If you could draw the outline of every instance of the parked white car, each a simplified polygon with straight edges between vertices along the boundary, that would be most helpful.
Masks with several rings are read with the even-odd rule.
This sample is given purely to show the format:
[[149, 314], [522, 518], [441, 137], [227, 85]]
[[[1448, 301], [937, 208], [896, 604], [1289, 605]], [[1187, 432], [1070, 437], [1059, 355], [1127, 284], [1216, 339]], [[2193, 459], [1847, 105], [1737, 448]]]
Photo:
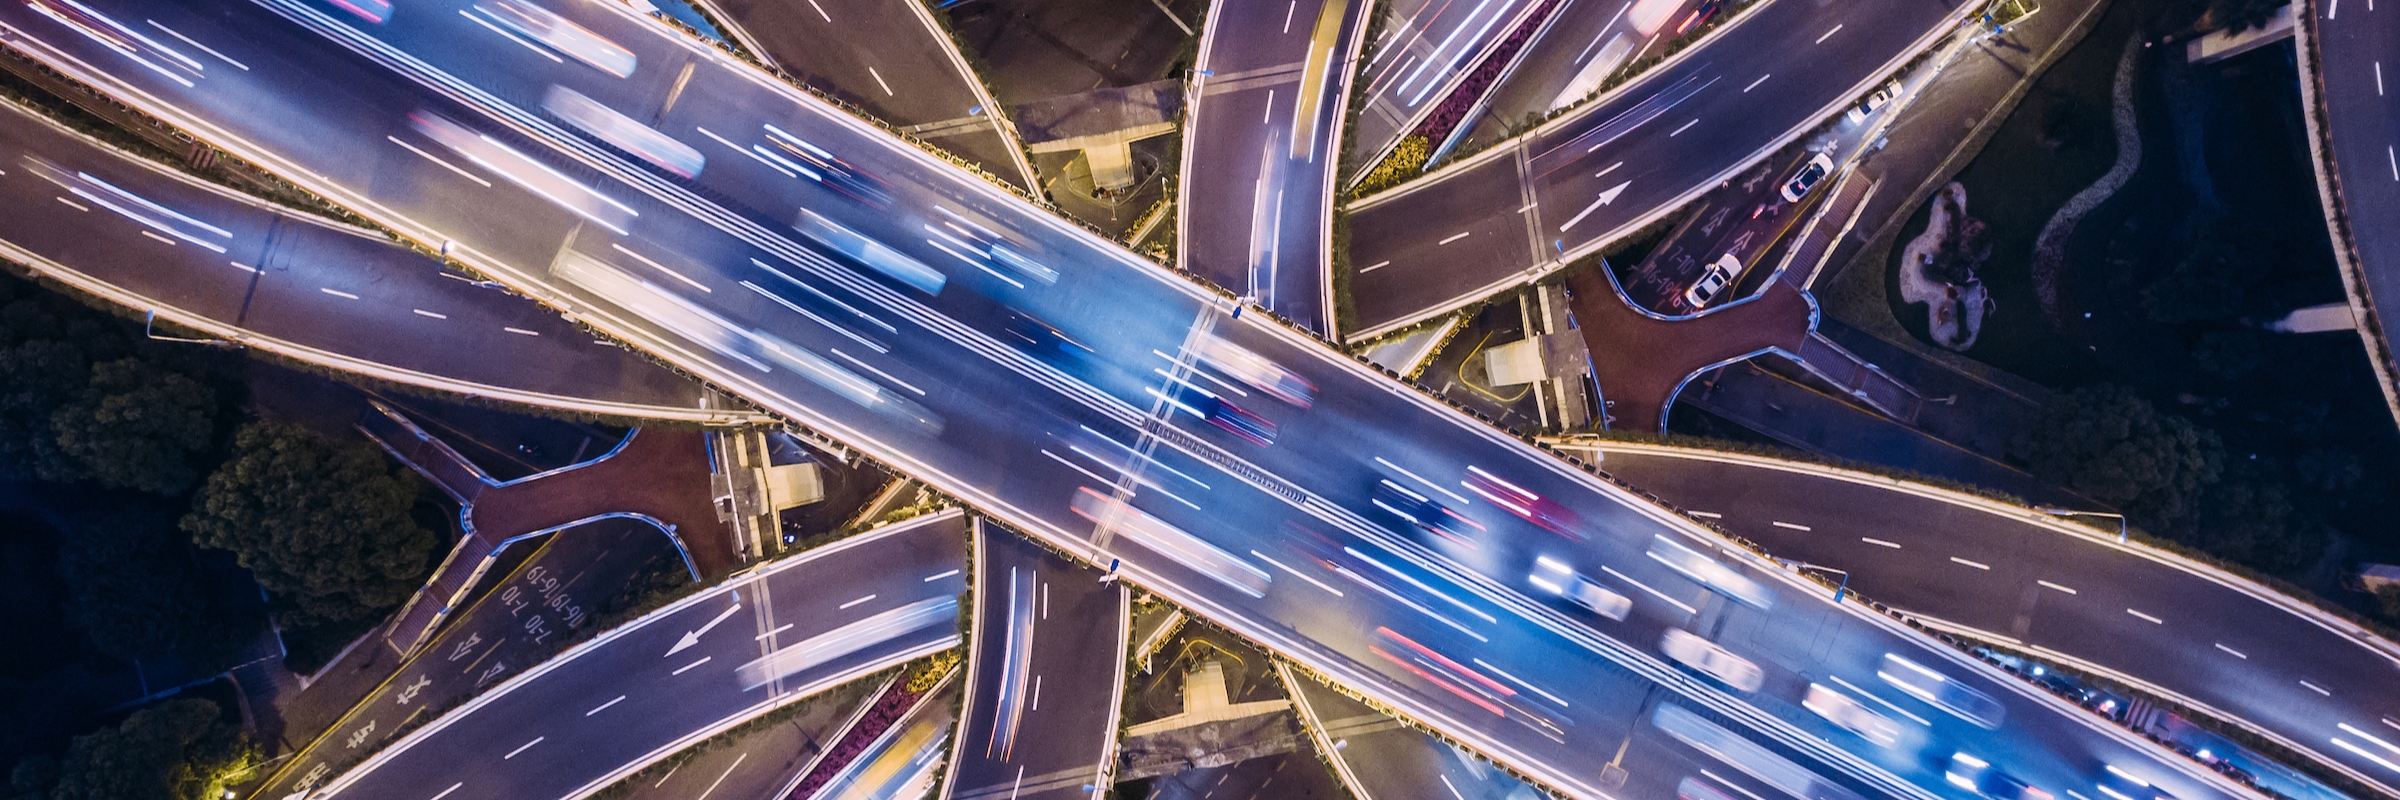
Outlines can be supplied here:
[[1902, 91], [1902, 84], [1895, 79], [1872, 93], [1859, 105], [1849, 110], [1846, 115], [1851, 124], [1861, 124], [1874, 114], [1899, 96]]

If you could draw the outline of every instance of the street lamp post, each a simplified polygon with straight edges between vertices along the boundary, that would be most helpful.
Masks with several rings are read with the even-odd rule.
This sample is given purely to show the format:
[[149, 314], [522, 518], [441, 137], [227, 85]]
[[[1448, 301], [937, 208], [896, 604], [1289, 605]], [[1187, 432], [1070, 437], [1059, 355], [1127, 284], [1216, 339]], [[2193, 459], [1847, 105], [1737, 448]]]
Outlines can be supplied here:
[[1845, 570], [1817, 565], [1810, 563], [1779, 558], [1774, 560], [1788, 567], [1798, 570], [1814, 570], [1841, 576], [1841, 580], [1832, 600], [1837, 604], [1841, 603], [1846, 595], [1847, 583], [1849, 575]]
[[2119, 522], [2119, 543], [2125, 543], [2128, 539], [2128, 531], [2127, 520], [2122, 514], [2110, 512], [2073, 510], [2043, 506], [2036, 506], [2035, 511], [2057, 517], [2085, 516], [2113, 518]]

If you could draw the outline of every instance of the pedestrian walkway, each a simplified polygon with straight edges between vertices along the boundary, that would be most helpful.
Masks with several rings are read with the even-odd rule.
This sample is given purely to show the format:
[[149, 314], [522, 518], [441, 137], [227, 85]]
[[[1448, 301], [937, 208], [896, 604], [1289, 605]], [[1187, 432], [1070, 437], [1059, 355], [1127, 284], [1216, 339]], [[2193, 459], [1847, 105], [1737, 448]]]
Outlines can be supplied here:
[[611, 518], [637, 519], [663, 531], [681, 554], [696, 581], [723, 577], [737, 565], [729, 530], [719, 522], [713, 502], [709, 459], [700, 433], [635, 430], [608, 453], [586, 462], [505, 482], [497, 480], [387, 404], [375, 401], [356, 427], [461, 504], [462, 537], [435, 573], [386, 628], [385, 643], [404, 655], [423, 643], [495, 562], [501, 550], [514, 543], [584, 523]]
[[1760, 294], [1690, 319], [1669, 320], [1639, 310], [1626, 298], [1613, 272], [1604, 264], [1569, 276], [1566, 282], [1573, 314], [1588, 347], [1596, 384], [1603, 402], [1603, 426], [1612, 430], [1664, 431], [1669, 409], [1690, 378], [1706, 370], [1771, 352], [1799, 357], [1817, 317], [1815, 300], [1782, 281], [1771, 282]]

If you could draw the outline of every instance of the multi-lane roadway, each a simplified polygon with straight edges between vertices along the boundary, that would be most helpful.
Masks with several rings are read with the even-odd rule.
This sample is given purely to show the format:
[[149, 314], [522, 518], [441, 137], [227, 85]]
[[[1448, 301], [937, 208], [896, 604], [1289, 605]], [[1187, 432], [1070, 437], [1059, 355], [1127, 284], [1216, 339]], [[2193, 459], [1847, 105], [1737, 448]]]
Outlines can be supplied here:
[[1279, 9], [1269, 0], [1225, 0], [1212, 4], [1187, 105], [1177, 237], [1179, 266], [1313, 331], [1329, 335], [1335, 331], [1330, 242], [1337, 149], [1343, 139], [1344, 107], [1367, 13], [1376, 5], [1366, 0], [1315, 0], [1304, 10], [1294, 0]]
[[982, 800], [1087, 797], [1090, 786], [1107, 786], [1114, 758], [1129, 631], [1129, 590], [1122, 583], [1101, 581], [1101, 572], [1065, 559], [1035, 543], [977, 519], [975, 526], [976, 597], [961, 728], [944, 778], [947, 798]]
[[[1980, 762], [2058, 790], [2091, 785], [2114, 764], [2189, 800], [2238, 794], [2214, 774], [2100, 724], [1880, 617], [1831, 603], [1810, 584], [1718, 543], [1692, 524], [1392, 382], [1300, 334], [1228, 309], [1207, 293], [710, 51], [611, 6], [577, 7], [575, 24], [631, 58], [571, 36], [545, 47], [415, 5], [376, 24], [295, 2], [260, 6], [115, 0], [87, 4], [115, 24], [147, 24], [250, 65], [239, 71], [189, 69], [153, 41], [129, 53], [29, 8], [0, 9], [10, 45], [287, 174], [309, 186], [783, 414], [858, 446], [1075, 554], [1118, 565], [1120, 573], [1572, 794], [1602, 795], [1598, 746], [1628, 748], [1628, 792], [1660, 794], [1703, 767], [1747, 768], [1743, 791], [1961, 797], [1947, 773]], [[1915, 708], [1902, 735], [1836, 713], [1886, 745], [1871, 744], [1800, 705], [1813, 683], [1844, 687], [1861, 707]], [[1528, 577], [1550, 562], [1630, 596], [1623, 622], [1578, 611]], [[1950, 715], [1909, 698], [1936, 683], [1966, 688]], [[1679, 660], [1711, 666], [1724, 682], [1673, 666], [1653, 645], [1670, 629]], [[636, 126], [587, 110], [621, 107]], [[591, 102], [555, 105], [561, 88]]]
[[1349, 207], [1351, 287], [1358, 329], [1342, 331], [1346, 340], [1361, 341], [1480, 300], [1511, 286], [1528, 282], [1647, 225], [1818, 124], [1949, 30], [1967, 10], [1967, 3], [1896, 0], [1826, 3], [1762, 0], [1706, 40], [1600, 100], [1524, 135]]
[[313, 796], [407, 800], [581, 796], [756, 715], [892, 665], [956, 646], [967, 519], [955, 510], [878, 530], [748, 573], [585, 643], [482, 694], [322, 785]]
[[2376, 371], [2386, 384], [2387, 401], [2392, 399], [2391, 376], [2400, 370], [2389, 351], [2395, 315], [2400, 315], [2400, 234], [2387, 221], [2400, 214], [2400, 84], [2387, 90], [2387, 71], [2395, 72], [2388, 80], [2400, 83], [2400, 27], [2369, 1], [2314, 0], [2296, 5], [2299, 13], [2315, 17], [2305, 21], [2316, 56], [2314, 63], [2301, 63], [2303, 82], [2315, 81], [2330, 144], [2336, 199], [2348, 221], [2345, 230], [2334, 231], [2335, 247], [2349, 246], [2367, 296], [2355, 300], [2376, 311], [2371, 322], [2381, 327], [2368, 340], [2369, 357], [2382, 361]]
[[2356, 625], [2212, 569], [2099, 537], [2070, 533], [2058, 520], [1940, 491], [1851, 473], [1774, 464], [1765, 460], [1631, 446], [1606, 454], [1609, 471], [1688, 508], [1713, 515], [1727, 530], [1760, 543], [1779, 556], [1846, 570], [1852, 587], [1881, 602], [1982, 638], [2126, 676], [2274, 735], [2321, 760], [2341, 765], [2357, 780], [2400, 795], [2399, 753], [2376, 742], [2400, 742], [2400, 697], [2388, 690], [2400, 676], [2400, 649]]

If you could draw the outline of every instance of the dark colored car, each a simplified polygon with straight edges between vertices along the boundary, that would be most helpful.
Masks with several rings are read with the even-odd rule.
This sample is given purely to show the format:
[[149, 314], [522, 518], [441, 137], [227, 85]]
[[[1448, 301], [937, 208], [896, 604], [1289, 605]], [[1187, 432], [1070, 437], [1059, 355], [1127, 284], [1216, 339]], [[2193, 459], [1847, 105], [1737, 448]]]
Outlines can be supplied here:
[[1408, 522], [1417, 528], [1463, 545], [1475, 547], [1484, 527], [1459, 515], [1441, 503], [1388, 479], [1379, 481], [1374, 490], [1373, 503], [1380, 508]]
[[881, 179], [857, 169], [822, 148], [772, 126], [768, 126], [769, 139], [782, 151], [797, 160], [796, 165], [808, 171], [807, 177], [862, 204], [881, 210], [889, 207], [893, 201], [890, 185]]
[[1093, 353], [1092, 349], [1045, 322], [1022, 313], [1012, 312], [1006, 330], [1008, 337], [1029, 354], [1052, 366], [1064, 369], [1078, 368], [1086, 363]]

